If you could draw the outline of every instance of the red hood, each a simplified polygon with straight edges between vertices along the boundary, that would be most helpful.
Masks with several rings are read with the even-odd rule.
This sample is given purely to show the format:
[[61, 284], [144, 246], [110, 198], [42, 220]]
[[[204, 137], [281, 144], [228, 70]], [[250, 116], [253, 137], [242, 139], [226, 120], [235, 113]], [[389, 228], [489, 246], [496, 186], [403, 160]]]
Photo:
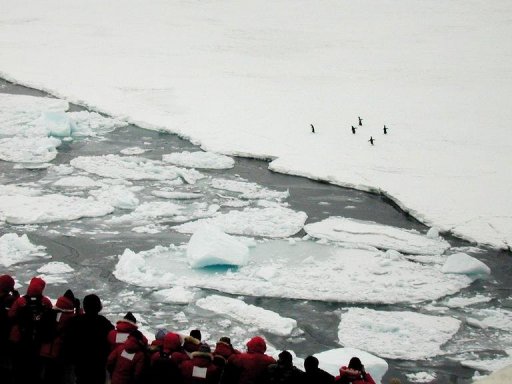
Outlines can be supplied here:
[[163, 342], [163, 347], [166, 352], [174, 352], [180, 350], [181, 344], [181, 340], [179, 335], [175, 333], [170, 332], [165, 335]]
[[256, 336], [249, 340], [246, 345], [247, 345], [248, 352], [257, 353], [264, 353], [266, 350], [266, 344], [265, 340], [261, 337], [260, 336]]
[[127, 320], [118, 320], [116, 324], [116, 330], [122, 332], [128, 333], [134, 330], [138, 329], [138, 326]]
[[41, 296], [43, 293], [46, 284], [44, 280], [40, 278], [36, 277], [35, 277], [31, 279], [29, 286], [27, 290], [27, 295], [32, 296]]

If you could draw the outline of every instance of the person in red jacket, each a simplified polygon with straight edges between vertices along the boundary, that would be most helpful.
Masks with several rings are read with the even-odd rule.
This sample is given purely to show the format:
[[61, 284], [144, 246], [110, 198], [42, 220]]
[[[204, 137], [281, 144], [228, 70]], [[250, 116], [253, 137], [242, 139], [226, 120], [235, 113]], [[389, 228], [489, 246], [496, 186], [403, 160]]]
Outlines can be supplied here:
[[0, 278], [0, 377], [8, 383], [10, 383], [12, 374], [11, 359], [11, 350], [9, 342], [9, 335], [11, 327], [11, 321], [8, 316], [8, 311], [19, 296], [19, 293], [14, 289], [15, 285], [15, 280], [9, 275], [2, 275]]
[[185, 336], [183, 343], [183, 347], [177, 351], [172, 353], [172, 358], [179, 366], [183, 362], [191, 359], [192, 353], [197, 351], [201, 343], [199, 340], [191, 336]]
[[112, 350], [123, 344], [127, 339], [130, 333], [131, 332], [138, 329], [138, 325], [135, 323], [137, 322], [135, 316], [131, 312], [127, 312], [123, 319], [116, 321], [116, 328], [110, 332], [108, 336], [108, 340]]
[[10, 338], [13, 348], [13, 370], [15, 383], [33, 383], [38, 381], [40, 372], [39, 359], [39, 353], [41, 345], [41, 326], [44, 313], [51, 311], [52, 304], [49, 298], [43, 296], [43, 292], [46, 285], [45, 281], [37, 277], [33, 277], [29, 284], [26, 295], [22, 296], [17, 299], [9, 310], [8, 315], [13, 324], [10, 333]]
[[335, 378], [335, 383], [343, 384], [347, 383], [356, 384], [375, 384], [375, 382], [369, 373], [366, 372], [364, 366], [361, 362], [359, 358], [353, 357], [350, 361], [348, 367], [343, 365], [340, 369], [340, 375]]
[[129, 335], [125, 343], [119, 346], [110, 353], [107, 362], [107, 369], [111, 376], [111, 384], [135, 384], [142, 383], [142, 380], [145, 368], [145, 351], [147, 347], [147, 340], [140, 331], [134, 329]]
[[218, 384], [220, 376], [220, 370], [213, 362], [213, 358], [210, 347], [204, 343], [199, 346], [198, 351], [192, 353], [192, 359], [185, 361], [181, 364], [180, 369], [183, 380], [183, 384]]
[[227, 361], [231, 355], [240, 353], [241, 352], [233, 348], [231, 341], [229, 337], [221, 337], [217, 343], [215, 349], [213, 353], [214, 360], [214, 364], [223, 369], [226, 365]]
[[182, 384], [182, 376], [176, 360], [172, 358], [174, 353], [185, 353], [181, 345], [181, 338], [179, 334], [171, 332], [169, 332], [164, 336], [162, 348], [151, 356], [150, 380], [151, 384]]
[[255, 336], [246, 343], [247, 349], [246, 353], [235, 354], [230, 356], [227, 363], [222, 380], [223, 384], [260, 384], [264, 378], [267, 369], [270, 364], [275, 364], [276, 360], [270, 356], [265, 354], [266, 348], [266, 342], [261, 336]]
[[69, 329], [71, 319], [78, 314], [79, 310], [76, 306], [77, 301], [72, 291], [68, 289], [63, 296], [59, 297], [53, 309], [50, 321], [54, 321], [53, 331], [50, 339], [41, 345], [40, 354], [43, 368], [42, 373], [43, 383], [54, 384], [64, 384], [69, 383], [72, 377], [72, 366], [69, 360], [62, 351], [62, 347], [65, 336]]

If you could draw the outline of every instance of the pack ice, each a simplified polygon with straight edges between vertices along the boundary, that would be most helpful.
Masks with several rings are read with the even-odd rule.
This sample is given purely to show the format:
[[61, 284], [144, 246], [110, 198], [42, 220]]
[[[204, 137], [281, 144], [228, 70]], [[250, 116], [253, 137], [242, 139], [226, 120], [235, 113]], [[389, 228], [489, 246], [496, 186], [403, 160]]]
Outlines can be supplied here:
[[162, 157], [162, 161], [180, 166], [196, 168], [211, 169], [228, 169], [234, 167], [234, 161], [231, 157], [211, 152], [198, 151], [194, 152], [185, 151], [178, 153], [164, 154]]
[[369, 245], [381, 249], [389, 249], [408, 254], [429, 255], [436, 255], [441, 254], [450, 247], [449, 243], [441, 238], [432, 238], [414, 231], [407, 230], [379, 224], [367, 221], [363, 221], [341, 217], [330, 217], [322, 221], [308, 224], [304, 228], [307, 233], [315, 238], [326, 239], [332, 241]]
[[347, 312], [342, 314], [338, 332], [339, 341], [342, 345], [350, 347], [362, 347], [366, 350], [385, 358], [409, 360], [418, 360], [436, 356], [443, 353], [440, 347], [452, 338], [459, 329], [461, 322], [457, 319], [445, 316], [433, 316], [407, 311], [378, 311], [365, 308], [350, 308]]
[[47, 258], [51, 257], [45, 252], [45, 246], [38, 246], [31, 243], [26, 234], [18, 235], [15, 233], [8, 233], [0, 236], [0, 264], [6, 267], [19, 263], [29, 261], [38, 258]]
[[[472, 283], [473, 278], [463, 275], [443, 274], [437, 265], [423, 265], [417, 262], [413, 262], [395, 253], [386, 253], [369, 249], [358, 249], [328, 246], [311, 241], [300, 241], [271, 240], [258, 242], [249, 249], [249, 263], [235, 268], [218, 268], [213, 271], [202, 268], [190, 268], [186, 246], [158, 246], [152, 249], [136, 253], [128, 249], [120, 256], [113, 274], [119, 279], [128, 283], [143, 286], [165, 288], [175, 285], [187, 287], [200, 287], [233, 294], [342, 302], [373, 303], [407, 303], [438, 299], [443, 296], [455, 293]], [[229, 260], [231, 248], [227, 248], [224, 257]], [[213, 250], [218, 244], [211, 244]]]

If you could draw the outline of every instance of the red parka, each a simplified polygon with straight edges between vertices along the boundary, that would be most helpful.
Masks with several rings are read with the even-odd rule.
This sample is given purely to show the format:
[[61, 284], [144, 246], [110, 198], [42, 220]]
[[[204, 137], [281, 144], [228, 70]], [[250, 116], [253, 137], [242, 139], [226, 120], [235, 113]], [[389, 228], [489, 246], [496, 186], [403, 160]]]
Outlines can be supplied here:
[[40, 352], [41, 356], [53, 359], [61, 358], [61, 351], [66, 332], [68, 331], [71, 319], [75, 316], [74, 302], [68, 298], [63, 296], [58, 298], [57, 302], [53, 309], [56, 313], [56, 335], [52, 341], [42, 344]]
[[343, 365], [340, 369], [340, 375], [335, 378], [335, 383], [341, 382], [345, 382], [345, 378], [349, 378], [352, 384], [376, 384], [375, 382], [369, 373], [363, 373], [360, 371], [351, 369]]
[[134, 336], [129, 336], [125, 343], [119, 346], [110, 353], [107, 362], [107, 368], [111, 375], [111, 384], [133, 384], [140, 383], [145, 367], [145, 358], [143, 341], [138, 341]]
[[219, 382], [220, 370], [213, 362], [211, 353], [201, 352], [193, 352], [191, 360], [184, 361], [181, 365], [180, 368], [184, 384], [216, 384]]
[[120, 319], [122, 320], [117, 321], [115, 329], [109, 332], [107, 338], [112, 350], [123, 344], [127, 340], [129, 335], [131, 331], [138, 329], [138, 326], [134, 323], [130, 321], [125, 319]]

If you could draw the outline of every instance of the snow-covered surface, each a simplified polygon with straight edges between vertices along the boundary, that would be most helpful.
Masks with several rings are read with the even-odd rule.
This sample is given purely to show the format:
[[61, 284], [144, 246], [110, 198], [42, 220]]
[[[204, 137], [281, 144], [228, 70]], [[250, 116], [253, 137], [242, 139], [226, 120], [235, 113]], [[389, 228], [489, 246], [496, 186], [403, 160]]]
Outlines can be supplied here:
[[226, 293], [299, 299], [362, 303], [397, 303], [418, 302], [437, 299], [445, 295], [454, 294], [471, 283], [472, 279], [464, 275], [447, 275], [440, 272], [436, 266], [424, 265], [403, 258], [373, 250], [345, 248], [335, 248], [309, 241], [300, 241], [292, 242], [280, 240], [260, 242], [249, 248], [250, 261], [247, 265], [234, 269], [222, 269], [213, 274], [201, 269], [191, 269], [188, 264], [185, 246], [179, 247], [172, 245], [168, 247], [158, 246], [152, 249], [137, 253], [128, 249], [120, 256], [113, 274], [119, 279], [132, 284], [149, 287], [168, 287], [172, 285], [199, 287], [213, 289]]
[[276, 191], [265, 188], [255, 183], [239, 180], [218, 179], [214, 179], [211, 184], [213, 188], [231, 192], [239, 193], [239, 197], [245, 199], [260, 199], [279, 200], [286, 199], [289, 195], [289, 191]]
[[464, 253], [457, 253], [449, 256], [444, 264], [442, 268], [442, 272], [445, 273], [463, 274], [472, 275], [489, 276], [491, 272], [490, 268], [485, 264], [479, 260]]
[[493, 328], [508, 331], [512, 331], [512, 312], [506, 309], [500, 308], [482, 308], [484, 309], [475, 310], [471, 311], [469, 315], [472, 316], [468, 320], [471, 325], [482, 328]]
[[31, 243], [26, 234], [19, 236], [15, 233], [6, 233], [0, 237], [0, 264], [7, 268], [15, 264], [43, 257], [44, 258], [50, 257], [45, 251], [45, 246], [38, 246]]
[[59, 139], [52, 137], [13, 137], [0, 139], [0, 159], [5, 161], [27, 163], [44, 163], [54, 160], [58, 153], [57, 147], [61, 145], [61, 141]]
[[380, 249], [389, 249], [398, 251], [403, 253], [427, 255], [442, 254], [445, 250], [449, 248], [449, 243], [441, 238], [432, 238], [416, 232], [379, 224], [375, 223], [340, 217], [330, 217], [322, 221], [308, 224], [304, 228], [307, 233], [312, 236], [321, 239], [358, 244], [370, 245]]
[[369, 351], [379, 356], [386, 358], [409, 360], [415, 360], [424, 359], [442, 354], [441, 346], [452, 338], [459, 329], [461, 322], [457, 319], [445, 316], [433, 316], [407, 311], [379, 311], [362, 308], [352, 308], [342, 315], [338, 335], [340, 343], [345, 346], [356, 347], [361, 345], [361, 340], [364, 340], [364, 348]]
[[335, 376], [339, 375], [339, 370], [341, 366], [347, 366], [352, 357], [359, 357], [367, 372], [369, 372], [376, 383], [380, 383], [383, 376], [386, 372], [388, 368], [388, 364], [385, 360], [370, 353], [356, 348], [338, 348], [314, 354], [314, 355], [319, 361], [319, 367]]
[[151, 194], [157, 197], [168, 199], [184, 200], [201, 198], [203, 195], [199, 193], [191, 192], [168, 191], [161, 190], [155, 190], [157, 191], [152, 191]]
[[211, 224], [217, 226], [227, 233], [232, 234], [251, 236], [263, 236], [276, 238], [292, 236], [301, 230], [307, 218], [306, 213], [300, 211], [298, 212], [282, 206], [264, 208], [246, 208], [241, 211], [234, 210], [224, 214], [220, 214], [214, 217], [202, 219], [192, 222], [186, 223], [173, 228], [179, 232], [186, 233], [194, 233], [198, 228], [204, 224]]
[[176, 286], [172, 288], [155, 291], [152, 295], [153, 298], [159, 302], [163, 303], [174, 304], [188, 304], [195, 301], [196, 292], [192, 289], [187, 289], [180, 286]]
[[41, 273], [50, 274], [65, 274], [74, 272], [73, 268], [67, 264], [62, 262], [51, 262], [46, 264], [38, 269], [37, 268], [37, 272]]
[[223, 232], [217, 227], [206, 224], [197, 229], [191, 237], [187, 246], [187, 257], [189, 265], [193, 268], [200, 268], [208, 266], [221, 265], [242, 266], [247, 264], [249, 260], [249, 249], [246, 244], [238, 239]]
[[71, 135], [75, 137], [98, 136], [103, 135], [114, 130], [119, 127], [127, 125], [127, 123], [119, 120], [103, 116], [95, 112], [83, 111], [77, 112], [68, 112], [67, 115], [73, 120], [74, 124], [72, 128]]
[[210, 152], [197, 151], [195, 152], [183, 151], [185, 152], [178, 153], [164, 154], [161, 160], [175, 165], [188, 167], [208, 169], [228, 169], [234, 167], [234, 161], [231, 157]]
[[85, 176], [68, 176], [60, 179], [53, 183], [54, 186], [59, 187], [82, 188], [92, 188], [100, 186], [98, 183], [89, 177]]
[[512, 365], [511, 365], [498, 371], [485, 378], [478, 379], [473, 382], [476, 384], [509, 384], [512, 380]]
[[131, 147], [120, 150], [120, 153], [126, 155], [140, 155], [146, 152], [146, 150], [142, 148], [138, 147]]
[[121, 185], [104, 185], [102, 188], [90, 191], [90, 195], [94, 196], [98, 200], [110, 205], [116, 208], [123, 209], [134, 209], [138, 206], [140, 202], [133, 191], [131, 191], [128, 187]]
[[46, 223], [64, 220], [75, 220], [84, 217], [95, 217], [104, 216], [112, 212], [115, 209], [111, 205], [91, 199], [87, 199], [57, 194], [48, 194], [39, 196], [3, 196], [0, 200], [0, 220], [13, 224], [27, 224]]
[[489, 302], [493, 299], [491, 297], [482, 295], [477, 295], [473, 297], [456, 297], [450, 298], [443, 303], [445, 305], [451, 308], [460, 308], [477, 304]]
[[509, 356], [504, 356], [498, 357], [494, 359], [478, 360], [464, 360], [460, 362], [462, 366], [474, 369], [478, 371], [485, 372], [494, 372], [504, 368], [512, 365], [512, 350], [506, 351]]
[[[511, 242], [512, 178], [509, 167], [512, 142], [510, 133], [512, 80], [508, 71], [512, 64], [508, 48], [496, 49], [495, 43], [510, 35], [512, 27], [508, 20], [512, 4], [501, 0], [492, 7], [483, 2], [466, 3], [441, 1], [383, 2], [377, 0], [333, 2], [329, 0], [297, 4], [291, 0], [270, 3], [253, 1], [180, 2], [123, 0], [62, 3], [57, 0], [38, 2], [3, 0], [0, 22], [0, 71], [9, 78], [44, 89], [153, 128], [177, 132], [216, 152], [277, 158], [270, 168], [367, 190], [383, 191], [421, 220], [481, 242], [504, 248]], [[363, 124], [353, 136], [349, 126], [357, 124], [357, 115], [363, 116]], [[383, 123], [391, 129], [386, 136], [382, 134]], [[371, 134], [376, 140], [374, 147], [367, 142]], [[317, 134], [310, 133], [310, 123], [315, 124]]]
[[254, 305], [247, 304], [242, 300], [215, 295], [210, 296], [197, 300], [196, 305], [202, 308], [216, 313], [225, 317], [231, 318], [241, 323], [245, 326], [252, 327], [262, 331], [272, 333], [281, 336], [290, 336], [292, 332], [297, 326], [297, 322], [293, 319], [281, 316], [277, 313]]

